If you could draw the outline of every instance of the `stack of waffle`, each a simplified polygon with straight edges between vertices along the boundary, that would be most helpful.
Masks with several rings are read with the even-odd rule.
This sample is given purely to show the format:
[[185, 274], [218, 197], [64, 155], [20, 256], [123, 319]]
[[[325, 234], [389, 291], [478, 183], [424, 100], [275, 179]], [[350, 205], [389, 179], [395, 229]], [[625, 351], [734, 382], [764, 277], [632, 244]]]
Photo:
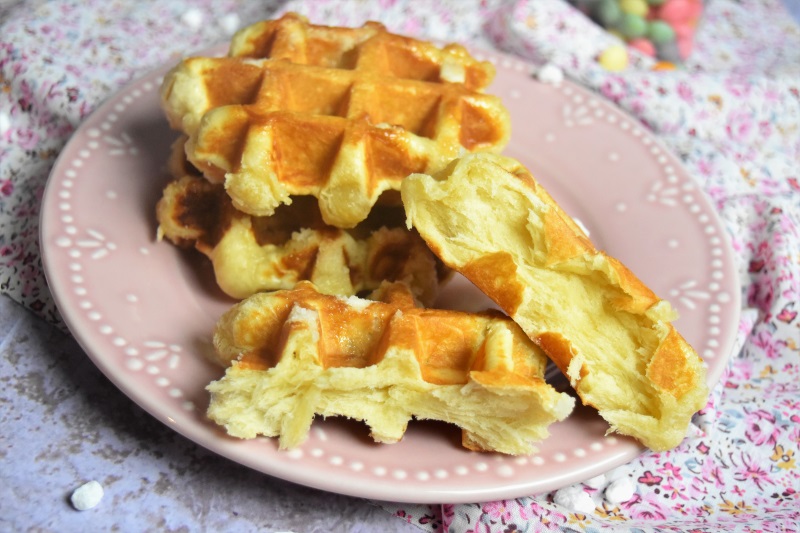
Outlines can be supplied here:
[[186, 159], [184, 153], [185, 138], [179, 138], [174, 145], [169, 167], [174, 179], [165, 188], [156, 209], [160, 235], [181, 247], [194, 247], [211, 260], [218, 285], [229, 296], [241, 299], [265, 290], [288, 289], [300, 280], [311, 280], [321, 290], [329, 294], [353, 295], [374, 290], [385, 280], [402, 280], [408, 283], [421, 303], [431, 304], [437, 295], [439, 286], [450, 273], [431, 252], [416, 232], [405, 229], [403, 207], [389, 205], [374, 209], [367, 218], [351, 229], [336, 228], [323, 222], [314, 197], [299, 196], [290, 203], [279, 206], [271, 216], [253, 216], [236, 209], [222, 184], [208, 181]]
[[170, 165], [175, 180], [167, 189], [157, 211], [161, 235], [179, 245], [192, 245], [211, 258], [220, 287], [233, 297], [242, 298], [263, 290], [284, 289], [305, 278], [330, 294], [356, 294], [375, 289], [383, 279], [408, 281], [419, 300], [430, 305], [446, 272], [416, 234], [405, 229], [398, 191], [402, 178], [413, 172], [436, 172], [464, 151], [500, 151], [509, 138], [509, 118], [499, 99], [481, 92], [494, 77], [492, 65], [473, 59], [461, 45], [438, 46], [392, 34], [375, 22], [354, 29], [313, 25], [300, 15], [288, 14], [279, 19], [257, 23], [235, 34], [227, 58], [197, 57], [185, 59], [167, 74], [162, 86], [162, 106], [171, 126], [182, 132]]
[[[160, 234], [179, 246], [193, 246], [212, 261], [219, 286], [240, 301], [219, 320], [213, 341], [226, 376], [210, 384], [209, 417], [237, 437], [278, 436], [283, 448], [302, 445], [314, 416], [345, 416], [366, 422], [376, 442], [397, 442], [412, 417], [440, 420], [461, 426], [465, 448], [516, 454], [532, 453], [552, 423], [569, 415], [575, 400], [544, 381], [546, 356], [558, 365], [585, 404], [595, 406], [615, 431], [634, 436], [657, 450], [677, 445], [708, 393], [701, 359], [671, 326], [673, 312], [616, 259], [597, 251], [586, 236], [518, 162], [498, 155], [509, 138], [510, 117], [498, 98], [483, 93], [495, 74], [490, 64], [473, 59], [461, 45], [440, 46], [392, 34], [375, 22], [356, 29], [318, 26], [292, 14], [244, 28], [233, 39], [228, 58], [186, 58], [164, 78], [161, 101], [170, 125], [181, 132], [169, 164], [175, 180], [167, 186], [157, 207]], [[431, 309], [439, 287], [454, 269], [464, 275], [507, 312], [468, 313]]]

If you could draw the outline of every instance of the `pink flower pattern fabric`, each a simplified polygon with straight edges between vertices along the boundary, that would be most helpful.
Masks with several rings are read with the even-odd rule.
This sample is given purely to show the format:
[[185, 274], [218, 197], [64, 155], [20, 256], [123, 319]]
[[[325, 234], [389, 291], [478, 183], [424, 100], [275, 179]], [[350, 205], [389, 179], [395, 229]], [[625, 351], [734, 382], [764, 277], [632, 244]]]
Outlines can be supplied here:
[[[165, 62], [228, 38], [237, 25], [292, 10], [320, 23], [350, 26], [377, 19], [399, 33], [497, 48], [539, 65], [551, 64], [639, 119], [679, 157], [717, 207], [736, 252], [744, 302], [736, 351], [707, 405], [696, 417], [697, 434], [667, 453], [645, 453], [631, 463], [577, 486], [592, 499], [594, 510], [578, 512], [564, 505], [557, 492], [504, 501], [454, 505], [412, 505], [380, 503], [388, 511], [426, 531], [479, 532], [509, 531], [797, 531], [800, 520], [800, 214], [800, 29], [778, 0], [711, 0], [707, 2], [694, 51], [681, 70], [652, 70], [653, 60], [632, 50], [630, 68], [610, 74], [596, 63], [597, 54], [619, 40], [595, 25], [565, 0], [408, 0], [188, 1], [148, 2], [55, 0], [48, 2], [31, 0], [0, 3], [0, 290], [54, 324], [62, 324], [44, 279], [38, 245], [38, 209], [48, 174], [68, 138], [95, 107], [130, 80]], [[608, 498], [607, 489], [616, 482], [630, 483], [634, 490], [626, 502]]]

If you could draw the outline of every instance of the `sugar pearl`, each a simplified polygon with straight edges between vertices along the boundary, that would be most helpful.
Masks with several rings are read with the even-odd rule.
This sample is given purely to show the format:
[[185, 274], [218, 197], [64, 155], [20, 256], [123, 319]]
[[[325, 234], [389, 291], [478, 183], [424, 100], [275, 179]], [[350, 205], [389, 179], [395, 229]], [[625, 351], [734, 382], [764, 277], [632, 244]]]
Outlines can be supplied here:
[[536, 75], [538, 80], [545, 83], [556, 85], [562, 82], [564, 78], [564, 75], [561, 69], [554, 65], [550, 64], [547, 64], [538, 69]]
[[229, 35], [234, 33], [238, 30], [241, 23], [239, 16], [235, 13], [230, 13], [221, 18], [219, 22], [222, 29]]
[[194, 30], [198, 30], [203, 25], [204, 15], [202, 11], [196, 8], [191, 8], [184, 13], [181, 17], [181, 20], [185, 25]]
[[604, 497], [608, 502], [613, 504], [625, 502], [631, 499], [635, 492], [635, 488], [630, 478], [628, 477], [622, 477], [610, 483], [604, 492]]
[[572, 511], [587, 514], [592, 513], [596, 507], [591, 497], [578, 485], [559, 489], [554, 496], [554, 503]]
[[71, 501], [76, 510], [82, 511], [90, 509], [98, 505], [103, 497], [104, 493], [103, 489], [99, 482], [92, 480], [75, 489], [71, 496]]
[[8, 114], [4, 113], [0, 113], [0, 135], [6, 133], [11, 127], [11, 120]]

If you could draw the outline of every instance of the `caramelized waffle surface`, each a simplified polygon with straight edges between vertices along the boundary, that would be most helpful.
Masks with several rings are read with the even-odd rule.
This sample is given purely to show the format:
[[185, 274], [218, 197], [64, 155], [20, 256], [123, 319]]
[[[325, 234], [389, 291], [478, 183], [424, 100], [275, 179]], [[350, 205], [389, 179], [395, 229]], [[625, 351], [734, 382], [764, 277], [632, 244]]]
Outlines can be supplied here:
[[513, 321], [498, 313], [475, 314], [415, 307], [412, 295], [404, 283], [383, 284], [370, 300], [322, 295], [310, 282], [301, 282], [292, 290], [256, 294], [233, 307], [219, 320], [213, 341], [221, 364], [228, 365], [225, 376], [207, 386], [212, 396], [207, 415], [235, 437], [280, 436], [280, 448], [291, 448], [304, 443], [314, 416], [345, 416], [366, 422], [375, 441], [388, 443], [400, 441], [411, 418], [442, 420], [462, 427], [462, 444], [472, 450], [492, 450], [512, 454], [526, 454], [535, 451], [535, 443], [548, 436], [548, 425], [567, 416], [575, 403], [572, 397], [556, 391], [543, 380], [546, 358]]
[[519, 162], [499, 155], [470, 154], [454, 162], [437, 176], [411, 175], [403, 182], [402, 195], [410, 226], [415, 227], [445, 264], [463, 274], [498, 304], [542, 348], [567, 377], [585, 404], [594, 406], [616, 432], [632, 436], [656, 451], [676, 447], [685, 437], [693, 414], [705, 406], [708, 395], [703, 361], [672, 325], [677, 313], [618, 260], [596, 249], [587, 236]]
[[365, 219], [384, 192], [398, 190], [401, 179], [413, 172], [436, 172], [464, 151], [500, 151], [508, 141], [510, 126], [508, 113], [498, 98], [481, 92], [495, 76], [491, 64], [475, 60], [458, 44], [440, 48], [426, 42], [391, 34], [381, 25], [370, 21], [360, 28], [342, 28], [313, 25], [300, 15], [288, 14], [279, 19], [260, 22], [237, 32], [232, 41], [228, 57], [194, 57], [183, 60], [166, 76], [161, 89], [163, 107], [172, 126], [190, 136], [185, 150], [189, 159], [211, 182], [223, 182], [237, 209], [258, 216], [270, 216], [279, 205], [291, 202], [294, 195], [318, 197], [322, 218], [327, 224], [348, 229]]
[[439, 283], [448, 278], [449, 272], [433, 255], [417, 233], [404, 228], [402, 207], [378, 205], [356, 228], [345, 230], [329, 226], [322, 221], [315, 197], [297, 197], [291, 205], [282, 205], [270, 217], [254, 217], [236, 210], [221, 184], [209, 183], [188, 164], [182, 154], [182, 143], [179, 138], [174, 147], [168, 166], [177, 177], [166, 186], [156, 209], [160, 235], [181, 247], [194, 247], [211, 260], [218, 285], [227, 295], [241, 299], [263, 290], [288, 289], [301, 280], [312, 280], [324, 293], [350, 295], [374, 290], [385, 280], [407, 282], [420, 302], [431, 304], [438, 293]]

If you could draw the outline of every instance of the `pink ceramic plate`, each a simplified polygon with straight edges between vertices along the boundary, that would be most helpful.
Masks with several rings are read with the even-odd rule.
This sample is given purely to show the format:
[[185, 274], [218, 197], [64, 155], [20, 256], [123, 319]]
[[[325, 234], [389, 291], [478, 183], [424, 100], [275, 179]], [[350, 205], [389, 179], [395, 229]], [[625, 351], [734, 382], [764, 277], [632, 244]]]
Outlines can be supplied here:
[[[57, 162], [47, 186], [42, 211], [41, 241], [48, 280], [66, 323], [93, 361], [123, 392], [163, 422], [199, 444], [233, 460], [273, 476], [333, 492], [384, 500], [422, 503], [469, 502], [518, 497], [551, 490], [586, 479], [631, 460], [644, 450], [630, 439], [604, 435], [608, 425], [591, 410], [579, 409], [563, 423], [556, 424], [536, 456], [516, 457], [469, 452], [460, 447], [458, 430], [436, 423], [412, 423], [404, 440], [396, 445], [375, 445], [362, 424], [339, 420], [317, 421], [306, 444], [294, 451], [279, 451], [273, 438], [244, 441], [229, 438], [205, 418], [206, 384], [220, 375], [220, 370], [205, 361], [215, 320], [232, 304], [215, 288], [208, 264], [197, 254], [182, 253], [166, 242], [156, 242], [155, 204], [168, 177], [164, 167], [175, 133], [169, 130], [159, 106], [158, 90], [164, 68], [127, 86], [98, 109], [75, 134]], [[710, 383], [716, 383], [732, 349], [739, 311], [739, 284], [725, 232], [707, 199], [673, 156], [636, 122], [596, 96], [567, 81], [555, 87], [534, 81], [530, 66], [507, 56], [484, 53], [497, 67], [497, 78], [489, 91], [503, 98], [513, 117], [513, 137], [506, 153], [524, 162], [567, 210], [588, 228], [596, 245], [619, 258], [682, 313], [677, 326], [708, 363]], [[441, 305], [471, 310], [485, 307], [489, 302], [462, 278], [447, 287]]]

